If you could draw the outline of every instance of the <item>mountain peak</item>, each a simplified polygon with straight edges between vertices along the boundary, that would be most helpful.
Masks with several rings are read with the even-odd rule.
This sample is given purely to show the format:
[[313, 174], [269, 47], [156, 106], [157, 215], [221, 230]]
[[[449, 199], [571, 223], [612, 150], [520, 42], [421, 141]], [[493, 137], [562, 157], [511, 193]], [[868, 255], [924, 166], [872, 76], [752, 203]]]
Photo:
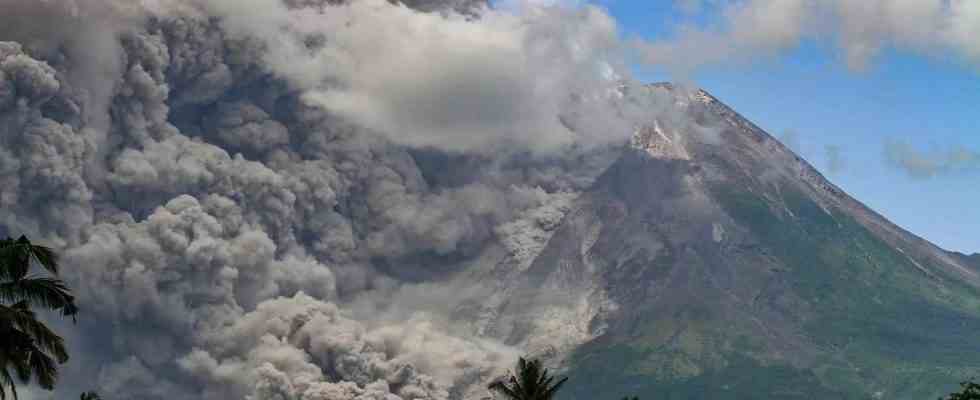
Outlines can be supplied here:
[[509, 335], [515, 343], [553, 331], [553, 327], [575, 321], [576, 337], [585, 342], [563, 359], [574, 375], [570, 390], [576, 398], [586, 398], [600, 387], [634, 393], [683, 398], [866, 398], [880, 392], [894, 399], [931, 397], [940, 383], [964, 378], [948, 373], [978, 362], [969, 345], [980, 325], [980, 279], [965, 257], [957, 257], [896, 226], [844, 192], [780, 142], [705, 91], [660, 83], [646, 86], [651, 90], [666, 90], [674, 96], [677, 109], [637, 130], [626, 153], [598, 178], [592, 189], [578, 198], [550, 240], [516, 281], [518, 286], [547, 293], [535, 301], [505, 304], [497, 315], [519, 328]]
[[[775, 176], [782, 176], [786, 183], [792, 183], [812, 195], [814, 200], [824, 208], [833, 207], [844, 209], [868, 229], [875, 231], [892, 244], [925, 257], [975, 286], [980, 284], [980, 275], [943, 249], [893, 223], [834, 184], [812, 165], [778, 140], [703, 89], [669, 82], [660, 82], [647, 85], [652, 89], [665, 90], [675, 97], [680, 113], [691, 118], [675, 118], [672, 123], [681, 127], [670, 128], [670, 122], [658, 121], [656, 125], [645, 129], [682, 131], [686, 137], [704, 138], [704, 131], [717, 133], [706, 141], [674, 140], [674, 143], [684, 143], [684, 150], [660, 151], [666, 157], [682, 154], [700, 153], [700, 159], [725, 158], [730, 164], [748, 168], [739, 172], [757, 180], [766, 180]], [[636, 143], [637, 136], [658, 138], [655, 135], [633, 135]], [[658, 152], [654, 151], [651, 155], [656, 157]]]

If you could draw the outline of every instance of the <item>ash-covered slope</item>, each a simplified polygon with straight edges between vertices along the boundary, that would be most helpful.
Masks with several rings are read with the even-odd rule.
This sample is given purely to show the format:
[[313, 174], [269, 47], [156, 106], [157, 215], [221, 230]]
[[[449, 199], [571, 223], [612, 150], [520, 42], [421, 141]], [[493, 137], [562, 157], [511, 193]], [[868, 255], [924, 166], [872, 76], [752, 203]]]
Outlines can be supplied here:
[[793, 398], [804, 399], [918, 399], [934, 397], [960, 379], [976, 372], [980, 359], [975, 340], [980, 329], [980, 283], [977, 266], [897, 227], [827, 181], [817, 171], [770, 136], [707, 93], [661, 84], [647, 90], [672, 92], [678, 108], [697, 123], [659, 121], [638, 131], [626, 153], [598, 179], [593, 188], [575, 200], [560, 227], [522, 275], [512, 280], [518, 300], [503, 302], [500, 313], [511, 325], [510, 340], [534, 347], [536, 334], [561, 331], [547, 328], [549, 320], [562, 320], [546, 304], [565, 304], [565, 319], [583, 318], [563, 332], [586, 342], [578, 348], [558, 345], [557, 352], [572, 377], [567, 394], [576, 399], [630, 395], [661, 399]]

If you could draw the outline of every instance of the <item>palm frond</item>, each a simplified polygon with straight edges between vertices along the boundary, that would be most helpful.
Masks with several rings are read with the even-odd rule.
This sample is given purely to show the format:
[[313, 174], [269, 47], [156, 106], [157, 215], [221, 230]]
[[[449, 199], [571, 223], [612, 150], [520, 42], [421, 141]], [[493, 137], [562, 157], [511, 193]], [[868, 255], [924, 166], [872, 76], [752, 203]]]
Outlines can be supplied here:
[[18, 332], [26, 336], [29, 344], [38, 346], [42, 350], [54, 356], [59, 362], [63, 363], [68, 360], [68, 354], [64, 343], [64, 339], [55, 333], [42, 322], [38, 320], [33, 312], [24, 307], [24, 303], [19, 303], [12, 307], [8, 307], [0, 305], [0, 321], [4, 321], [8, 324], [15, 328], [15, 333]]
[[502, 381], [498, 381], [489, 385], [488, 388], [490, 391], [495, 392], [501, 394], [510, 400], [521, 400], [521, 397], [518, 392], [509, 387]]
[[30, 382], [31, 370], [28, 361], [27, 352], [21, 351], [13, 357], [8, 360], [8, 364], [13, 369], [16, 376], [22, 383], [26, 384]]
[[28, 272], [32, 264], [36, 263], [53, 275], [59, 275], [59, 258], [52, 248], [31, 243], [26, 237], [22, 236], [16, 240], [8, 238], [0, 241], [0, 280], [15, 280], [22, 279]]
[[29, 306], [33, 306], [59, 310], [77, 310], [74, 304], [74, 299], [69, 290], [61, 280], [53, 278], [37, 277], [27, 277], [22, 279], [0, 283], [0, 302], [11, 303], [22, 301], [26, 301]]
[[24, 247], [17, 244], [17, 241], [9, 238], [0, 241], [0, 279], [5, 281], [21, 279], [28, 272], [30, 265], [30, 260], [29, 253], [25, 252]]
[[80, 395], [80, 400], [101, 400], [101, 396], [97, 393], [93, 391], [88, 391], [90, 392], [85, 392]]
[[[78, 310], [73, 297], [64, 282], [56, 278], [59, 271], [57, 254], [50, 248], [33, 244], [26, 237], [22, 236], [15, 240], [10, 238], [0, 239], [0, 338], [0, 400], [7, 400], [7, 387], [14, 400], [18, 399], [15, 378], [27, 384], [33, 380], [41, 387], [49, 390], [53, 388], [58, 377], [58, 364], [69, 360], [64, 340], [38, 319], [32, 308], [41, 308], [61, 311], [62, 315], [74, 317]], [[39, 266], [54, 277], [28, 276], [34, 266]]]
[[528, 398], [535, 398], [538, 381], [538, 369], [539, 365], [536, 360], [528, 361], [523, 358], [519, 358], [518, 365], [518, 378], [513, 382], [523, 388], [522, 393]]
[[515, 377], [511, 377], [510, 381], [512, 389], [517, 393], [524, 399], [529, 398], [527, 397], [534, 394], [530, 392], [534, 389], [532, 386], [525, 385]]
[[52, 390], [57, 379], [58, 375], [57, 365], [54, 360], [42, 351], [36, 347], [29, 352], [28, 363], [30, 369], [39, 386], [48, 390]]
[[552, 386], [546, 388], [545, 392], [540, 399], [544, 400], [548, 400], [552, 399], [560, 388], [567, 382], [568, 378], [564, 377]]
[[564, 377], [554, 384], [556, 377], [550, 375], [550, 371], [543, 367], [541, 360], [528, 360], [522, 357], [518, 359], [516, 373], [511, 373], [506, 381], [502, 380], [493, 383], [487, 388], [493, 392], [501, 394], [509, 400], [551, 400], [568, 379]]
[[16, 390], [14, 379], [10, 374], [6, 367], [0, 367], [0, 400], [6, 400], [6, 392], [8, 387], [12, 396], [13, 400], [18, 400], [18, 394]]

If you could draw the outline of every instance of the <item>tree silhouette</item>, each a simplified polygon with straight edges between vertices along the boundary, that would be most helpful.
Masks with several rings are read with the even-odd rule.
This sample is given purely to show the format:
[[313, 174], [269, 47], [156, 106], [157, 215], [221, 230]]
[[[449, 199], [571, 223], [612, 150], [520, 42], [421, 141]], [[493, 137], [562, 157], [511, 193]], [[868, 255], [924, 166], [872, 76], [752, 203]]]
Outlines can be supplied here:
[[945, 399], [941, 398], [938, 400], [980, 400], [980, 384], [976, 383], [972, 381], [962, 382], [960, 385], [962, 389], [958, 392], [952, 393]]
[[[57, 365], [68, 361], [68, 356], [63, 339], [36, 318], [33, 308], [39, 308], [59, 311], [62, 315], [74, 317], [77, 311], [73, 296], [61, 280], [57, 279], [58, 271], [58, 257], [50, 248], [33, 244], [24, 236], [16, 240], [9, 238], [0, 240], [0, 339], [0, 400], [6, 400], [8, 388], [14, 400], [18, 398], [15, 386], [15, 378], [23, 383], [29, 383], [33, 378], [41, 388], [52, 390], [58, 375]], [[30, 274], [36, 265], [47, 275]]]
[[102, 400], [100, 396], [95, 392], [93, 391], [88, 391], [90, 392], [85, 392], [80, 395], [80, 400]]
[[521, 357], [518, 361], [516, 371], [504, 380], [495, 382], [489, 385], [488, 389], [503, 396], [508, 400], [551, 400], [559, 389], [564, 385], [568, 378], [563, 378], [554, 383], [555, 377], [549, 375], [549, 371], [542, 366], [540, 360], [533, 360], [529, 361]]

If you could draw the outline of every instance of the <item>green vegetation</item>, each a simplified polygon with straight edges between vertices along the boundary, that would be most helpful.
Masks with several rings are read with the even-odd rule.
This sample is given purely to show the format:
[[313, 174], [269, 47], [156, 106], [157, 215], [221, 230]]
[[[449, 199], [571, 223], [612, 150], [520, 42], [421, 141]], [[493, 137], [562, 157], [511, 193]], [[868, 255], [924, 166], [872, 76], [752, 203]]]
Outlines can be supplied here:
[[654, 398], [658, 400], [684, 400], [707, 399], [717, 400], [754, 399], [780, 400], [825, 399], [836, 399], [849, 398], [831, 389], [825, 388], [814, 373], [785, 366], [766, 366], [753, 359], [734, 353], [727, 355], [728, 363], [726, 367], [706, 371], [692, 378], [673, 379], [673, 376], [662, 380], [654, 374], [632, 370], [638, 364], [636, 360], [643, 359], [650, 354], [638, 353], [624, 345], [616, 345], [611, 348], [591, 349], [578, 353], [570, 377], [567, 399], [589, 399], [600, 388], [606, 387], [638, 393], [645, 398]]
[[[25, 384], [34, 380], [41, 388], [52, 390], [58, 376], [58, 364], [69, 360], [64, 340], [39, 320], [33, 310], [37, 308], [57, 311], [66, 316], [74, 317], [77, 312], [73, 297], [62, 281], [56, 278], [58, 274], [58, 256], [49, 248], [33, 244], [25, 236], [15, 240], [9, 238], [0, 240], [0, 338], [4, 338], [0, 344], [0, 400], [6, 399], [8, 389], [14, 400], [18, 397], [15, 385], [15, 378]], [[34, 267], [40, 267], [47, 275], [32, 274]]]
[[88, 391], [90, 392], [85, 392], [80, 395], [80, 400], [102, 400], [100, 396], [95, 392], [93, 391]]
[[[924, 267], [880, 240], [854, 220], [832, 210], [825, 210], [794, 189], [784, 187], [781, 191], [784, 204], [791, 215], [780, 216], [771, 210], [767, 202], [748, 193], [721, 189], [717, 193], [728, 213], [758, 236], [769, 252], [789, 268], [788, 276], [796, 292], [812, 306], [814, 315], [804, 328], [813, 341], [827, 349], [841, 354], [850, 368], [830, 368], [818, 372], [825, 385], [848, 381], [864, 387], [842, 388], [852, 393], [849, 398], [858, 398], [877, 387], [903, 388], [903, 396], [926, 397], [936, 390], [936, 385], [955, 377], [954, 371], [974, 367], [976, 335], [980, 328], [975, 301], [979, 297], [975, 290], [936, 275], [935, 269]], [[957, 292], [945, 294], [937, 282]], [[943, 365], [949, 370], [928, 368], [924, 365]]]
[[[890, 245], [840, 210], [823, 208], [794, 187], [779, 187], [774, 200], [734, 185], [713, 187], [713, 194], [728, 215], [751, 233], [759, 247], [744, 249], [753, 254], [762, 254], [779, 266], [776, 277], [803, 305], [792, 307], [806, 341], [816, 347], [814, 358], [799, 366], [770, 357], [764, 341], [748, 334], [738, 323], [727, 323], [723, 316], [698, 314], [698, 304], [685, 304], [684, 313], [669, 316], [654, 308], [634, 317], [638, 327], [627, 335], [601, 339], [582, 347], [572, 356], [567, 397], [587, 400], [602, 387], [662, 399], [911, 399], [936, 397], [965, 375], [978, 372], [976, 343], [980, 329], [980, 293], [931, 265], [923, 265]], [[683, 268], [690, 274], [701, 274], [703, 258], [689, 257]], [[732, 267], [748, 280], [756, 266], [738, 264]]]
[[[550, 375], [549, 370], [543, 368], [541, 361], [536, 359], [529, 360], [522, 357], [518, 359], [516, 370], [503, 380], [492, 383], [487, 387], [490, 391], [501, 395], [507, 400], [554, 400], [557, 393], [569, 378], [563, 378], [555, 382], [555, 377]], [[639, 396], [624, 396], [620, 400], [639, 400]], [[99, 400], [95, 399], [81, 399], [84, 400]]]
[[[786, 399], [880, 399], [882, 395], [856, 396], [821, 388], [816, 376], [811, 373], [786, 367], [764, 367], [749, 359], [741, 359], [737, 366], [718, 371], [713, 371], [685, 382], [653, 385], [640, 379], [630, 382], [630, 386], [658, 400], [694, 400], [709, 399], [713, 400]], [[558, 383], [552, 384], [554, 377], [549, 376], [548, 370], [543, 368], [539, 360], [528, 361], [520, 357], [516, 371], [508, 377], [506, 382], [495, 382], [489, 386], [490, 391], [503, 395], [506, 400], [553, 400], [568, 378], [561, 379]], [[969, 380], [960, 384], [962, 389], [938, 400], [980, 400], [980, 384]], [[608, 382], [593, 382], [594, 374], [599, 370], [590, 370], [583, 374], [580, 367], [572, 381], [578, 380], [600, 386]], [[594, 398], [594, 392], [577, 394], [568, 392], [570, 398]], [[639, 400], [640, 396], [624, 396], [620, 400]], [[100, 400], [97, 396], [93, 398], [82, 398], [82, 400]], [[604, 369], [616, 369], [608, 366], [617, 364], [606, 364]]]
[[980, 400], [980, 384], [972, 381], [961, 383], [961, 390], [957, 392], [952, 393], [946, 399], [941, 398], [938, 400]]
[[[721, 189], [718, 194], [729, 214], [750, 229], [776, 258], [789, 268], [788, 275], [796, 292], [813, 306], [813, 316], [804, 329], [817, 344], [842, 355], [851, 368], [834, 368], [818, 371], [825, 385], [849, 381], [862, 387], [846, 388], [854, 399], [876, 387], [903, 388], [903, 396], [926, 397], [936, 390], [936, 385], [955, 377], [954, 371], [974, 367], [976, 335], [980, 330], [980, 318], [974, 305], [978, 295], [975, 290], [936, 275], [935, 269], [924, 267], [880, 240], [854, 220], [832, 210], [825, 210], [792, 188], [782, 188], [783, 201], [791, 215], [781, 216], [769, 209], [768, 202], [747, 193]], [[957, 292], [945, 294], [937, 282]], [[948, 369], [929, 367], [924, 365], [942, 365]]]
[[539, 360], [533, 360], [529, 361], [522, 357], [518, 361], [516, 370], [505, 380], [492, 383], [487, 387], [490, 391], [500, 394], [507, 400], [549, 400], [553, 399], [558, 390], [564, 385], [568, 378], [563, 378], [555, 382], [555, 377], [550, 375], [548, 369], [544, 368]]

